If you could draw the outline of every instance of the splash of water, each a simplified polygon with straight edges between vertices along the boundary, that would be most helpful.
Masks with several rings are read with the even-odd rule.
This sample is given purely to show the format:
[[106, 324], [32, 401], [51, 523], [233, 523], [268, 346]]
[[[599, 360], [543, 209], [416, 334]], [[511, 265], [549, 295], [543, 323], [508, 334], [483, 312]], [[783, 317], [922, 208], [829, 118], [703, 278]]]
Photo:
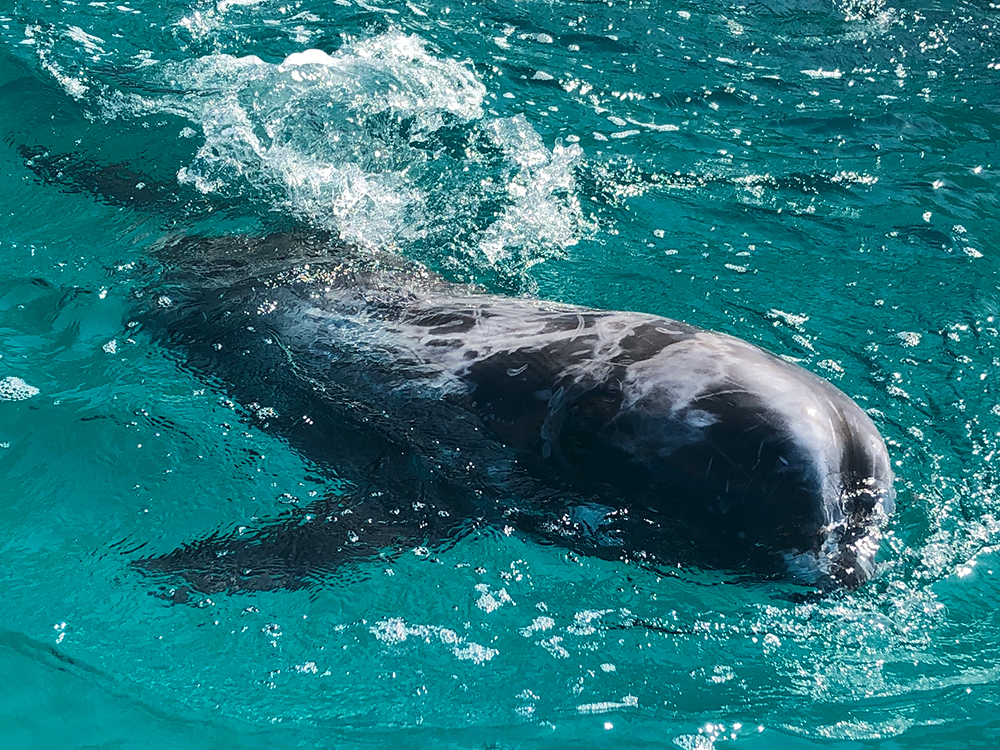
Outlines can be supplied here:
[[202, 139], [191, 161], [177, 166], [177, 180], [213, 198], [259, 201], [302, 222], [335, 232], [344, 240], [366, 247], [445, 247], [459, 276], [498, 271], [516, 278], [537, 262], [562, 253], [593, 229], [576, 196], [575, 171], [584, 156], [580, 145], [556, 142], [550, 149], [524, 116], [496, 117], [483, 112], [490, 94], [470, 65], [433, 52], [421, 38], [395, 31], [346, 43], [332, 54], [314, 48], [290, 54], [278, 63], [252, 55], [213, 54], [174, 62], [147, 61], [129, 73], [134, 79], [128, 88], [103, 82], [98, 73], [78, 70], [71, 61], [82, 52], [93, 54], [99, 41], [61, 28], [31, 31], [40, 61], [72, 96], [96, 105], [102, 118], [130, 120], [168, 112], [191, 121], [179, 136]]

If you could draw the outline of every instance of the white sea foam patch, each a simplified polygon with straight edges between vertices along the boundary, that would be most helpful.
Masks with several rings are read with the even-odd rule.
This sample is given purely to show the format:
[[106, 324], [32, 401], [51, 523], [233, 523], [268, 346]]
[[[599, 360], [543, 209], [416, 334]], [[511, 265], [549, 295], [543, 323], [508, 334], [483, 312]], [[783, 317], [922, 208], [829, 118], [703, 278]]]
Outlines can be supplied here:
[[332, 55], [316, 49], [292, 54], [279, 64], [267, 63], [257, 57], [209, 56], [164, 67], [163, 76], [182, 93], [169, 104], [183, 111], [203, 128], [204, 142], [193, 162], [180, 170], [178, 178], [206, 193], [243, 194], [248, 184], [264, 188], [285, 208], [361, 244], [381, 245], [422, 236], [428, 222], [424, 214], [428, 186], [419, 179], [435, 156], [434, 133], [446, 127], [466, 124], [481, 118], [485, 88], [466, 64], [432, 55], [418, 37], [392, 32], [345, 46]]
[[638, 697], [626, 694], [620, 701], [608, 701], [577, 705], [578, 712], [585, 714], [596, 714], [605, 713], [623, 708], [638, 707]]
[[390, 618], [375, 623], [369, 630], [379, 641], [391, 645], [398, 645], [409, 640], [418, 640], [428, 644], [437, 641], [450, 648], [453, 655], [460, 660], [465, 660], [480, 664], [490, 660], [499, 653], [496, 649], [469, 642], [453, 630], [436, 626], [407, 624], [402, 618]]
[[[403, 247], [421, 257], [446, 251], [442, 261], [468, 277], [499, 271], [504, 278], [519, 280], [531, 265], [559, 253], [595, 228], [582, 212], [575, 190], [574, 172], [584, 153], [578, 143], [546, 145], [525, 116], [502, 118], [484, 113], [487, 90], [469, 63], [443, 56], [418, 37], [394, 31], [347, 43], [334, 52], [312, 49], [291, 53], [281, 62], [219, 54], [168, 63], [149, 59], [108, 81], [98, 72], [74, 67], [80, 49], [99, 55], [105, 40], [77, 29], [47, 30], [29, 26], [23, 42], [34, 45], [42, 62], [70, 93], [96, 107], [103, 117], [130, 119], [165, 112], [191, 120], [177, 136], [194, 139], [199, 148], [187, 164], [176, 164], [178, 180], [208, 195], [264, 204], [336, 233], [344, 240], [371, 247]], [[190, 17], [237, 12], [251, 1], [203, 5]]]
[[837, 79], [842, 78], [842, 72], [838, 69], [831, 70], [819, 69], [807, 69], [800, 72], [812, 78], [830, 78]]
[[513, 169], [506, 182], [507, 207], [494, 223], [484, 230], [479, 241], [479, 249], [492, 265], [508, 260], [515, 253], [519, 254], [526, 267], [546, 258], [548, 248], [565, 248], [575, 243], [581, 231], [588, 227], [575, 192], [575, 184], [572, 167], [583, 156], [582, 148], [576, 144], [564, 145], [558, 141], [550, 152], [538, 134], [522, 114], [512, 118], [493, 120], [486, 128], [494, 143], [502, 149]]
[[33, 47], [41, 65], [63, 88], [72, 97], [82, 99], [91, 88], [85, 81], [85, 76], [79, 68], [79, 64], [67, 63], [56, 52], [57, 45], [68, 40], [72, 47], [81, 46], [96, 58], [103, 51], [96, 45], [103, 40], [86, 34], [76, 27], [68, 27], [61, 36], [57, 30], [29, 24], [25, 28], [22, 44]]
[[16, 401], [29, 399], [39, 394], [40, 390], [18, 377], [14, 376], [8, 376], [0, 381], [0, 401]]
[[176, 93], [134, 100], [136, 109], [180, 111], [200, 127], [204, 141], [193, 161], [179, 170], [178, 179], [206, 193], [239, 196], [256, 191], [283, 209], [359, 244], [384, 247], [394, 243], [443, 241], [457, 244], [458, 253], [480, 270], [482, 266], [521, 270], [574, 244], [589, 227], [575, 193], [574, 168], [584, 153], [578, 144], [547, 146], [525, 117], [487, 118], [482, 108], [487, 91], [468, 64], [433, 54], [419, 37], [391, 32], [348, 44], [332, 54], [314, 49], [292, 54], [276, 65], [252, 56], [213, 55], [161, 67], [159, 85]]

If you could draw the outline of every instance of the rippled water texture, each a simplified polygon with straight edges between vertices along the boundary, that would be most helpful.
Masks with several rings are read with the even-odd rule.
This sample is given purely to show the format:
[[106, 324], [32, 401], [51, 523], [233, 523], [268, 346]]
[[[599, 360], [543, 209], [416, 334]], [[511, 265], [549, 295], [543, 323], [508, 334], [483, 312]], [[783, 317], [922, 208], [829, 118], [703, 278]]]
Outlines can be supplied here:
[[[995, 747], [1000, 741], [1000, 568], [996, 457], [1000, 423], [997, 370], [1000, 209], [1000, 9], [995, 3], [773, 0], [746, 4], [531, 1], [366, 4], [360, 0], [128, 0], [15, 3], [0, 12], [0, 195], [0, 583], [2, 587], [0, 729], [6, 747], [561, 747], [913, 747]], [[258, 232], [305, 224], [418, 258], [454, 280], [475, 280], [498, 292], [668, 315], [747, 338], [832, 380], [868, 410], [887, 439], [898, 476], [898, 510], [887, 530], [877, 578], [857, 592], [798, 602], [779, 586], [693, 569], [667, 576], [633, 565], [580, 558], [530, 539], [485, 528], [454, 545], [352, 569], [310, 589], [172, 603], [128, 561], [273, 515], [323, 489], [323, 476], [212, 383], [187, 373], [153, 343], [125, 327], [130, 295], [155, 276], [150, 253], [170, 239], [194, 233]]]

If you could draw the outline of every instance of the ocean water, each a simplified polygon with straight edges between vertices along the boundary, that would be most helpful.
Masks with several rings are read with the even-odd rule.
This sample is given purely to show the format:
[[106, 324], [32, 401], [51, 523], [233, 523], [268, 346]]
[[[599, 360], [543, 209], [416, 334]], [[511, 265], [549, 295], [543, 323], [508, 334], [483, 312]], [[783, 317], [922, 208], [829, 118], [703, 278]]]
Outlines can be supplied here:
[[[871, 0], [766, 0], [746, 3], [530, 0], [366, 3], [361, 0], [16, 0], [0, 5], [0, 438], [0, 743], [7, 748], [497, 747], [993, 748], [1000, 744], [1000, 529], [996, 461], [1000, 431], [1000, 7], [996, 3]], [[276, 514], [324, 484], [315, 467], [228, 400], [220, 384], [193, 375], [127, 324], [132, 295], [150, 281], [150, 255], [165, 242], [185, 235], [260, 232], [293, 225], [326, 228], [359, 245], [395, 249], [458, 281], [477, 281], [494, 292], [661, 314], [739, 335], [830, 379], [867, 409], [885, 436], [897, 473], [898, 509], [886, 531], [877, 578], [859, 590], [801, 601], [775, 584], [693, 569], [666, 576], [634, 565], [584, 558], [518, 535], [485, 528], [451, 546], [360, 566], [305, 590], [215, 595], [175, 605], [129, 561]]]

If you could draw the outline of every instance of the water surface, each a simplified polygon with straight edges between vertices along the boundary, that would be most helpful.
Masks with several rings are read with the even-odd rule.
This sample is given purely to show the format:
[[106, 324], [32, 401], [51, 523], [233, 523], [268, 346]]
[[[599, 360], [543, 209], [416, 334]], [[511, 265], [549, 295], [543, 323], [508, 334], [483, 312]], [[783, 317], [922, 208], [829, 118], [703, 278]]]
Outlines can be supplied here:
[[[0, 226], [0, 584], [2, 588], [0, 732], [12, 747], [385, 747], [392, 743], [433, 747], [765, 747], [994, 747], [1000, 739], [997, 445], [1000, 429], [997, 366], [1000, 205], [1000, 9], [988, 2], [545, 2], [364, 3], [359, 0], [22, 2], [0, 13], [0, 179], [4, 201]], [[395, 248], [457, 281], [477, 281], [494, 292], [662, 314], [739, 335], [834, 381], [870, 413], [887, 439], [898, 476], [898, 510], [886, 533], [878, 577], [860, 591], [801, 602], [779, 586], [710, 571], [662, 571], [585, 558], [494, 528], [467, 536], [458, 544], [352, 570], [309, 590], [216, 596], [184, 606], [167, 603], [129, 560], [277, 513], [323, 489], [324, 477], [209, 380], [197, 378], [126, 324], [131, 296], [156, 274], [149, 261], [159, 244], [182, 235], [268, 231], [294, 225], [323, 228], [361, 245]]]

